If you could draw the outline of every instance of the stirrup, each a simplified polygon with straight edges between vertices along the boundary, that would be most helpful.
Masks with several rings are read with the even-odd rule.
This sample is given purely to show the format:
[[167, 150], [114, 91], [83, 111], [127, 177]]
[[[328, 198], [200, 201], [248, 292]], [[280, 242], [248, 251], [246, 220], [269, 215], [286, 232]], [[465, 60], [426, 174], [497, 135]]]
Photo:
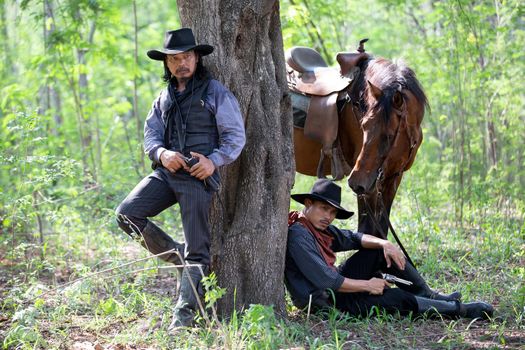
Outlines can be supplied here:
[[333, 180], [338, 181], [344, 178], [344, 173], [338, 147], [334, 147], [332, 150], [331, 165], [331, 172]]

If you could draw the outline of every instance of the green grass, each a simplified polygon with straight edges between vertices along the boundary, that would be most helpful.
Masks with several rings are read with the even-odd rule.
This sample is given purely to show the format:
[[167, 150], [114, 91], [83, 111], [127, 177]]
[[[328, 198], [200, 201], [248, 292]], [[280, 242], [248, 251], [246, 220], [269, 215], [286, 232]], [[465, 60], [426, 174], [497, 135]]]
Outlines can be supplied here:
[[[233, 349], [426, 349], [521, 348], [525, 342], [525, 246], [523, 216], [518, 210], [499, 210], [492, 204], [480, 209], [481, 205], [465, 211], [466, 220], [460, 225], [455, 224], [451, 207], [446, 204], [430, 208], [434, 197], [416, 192], [418, 184], [409, 178], [407, 183], [414, 192], [400, 192], [394, 207], [393, 223], [419, 269], [432, 287], [445, 292], [461, 290], [464, 300], [484, 300], [494, 304], [497, 310], [494, 319], [486, 322], [471, 322], [467, 320], [409, 318], [383, 314], [379, 311], [369, 318], [356, 318], [333, 311], [325, 318], [301, 313], [288, 302], [288, 318], [277, 318], [270, 306], [253, 305], [226, 320], [209, 324], [201, 320], [200, 327], [181, 331], [171, 337], [167, 332], [174, 300], [176, 273], [166, 264], [149, 258], [121, 268], [117, 266], [149, 255], [115, 226], [111, 209], [101, 210], [98, 218], [86, 220], [73, 205], [50, 211], [45, 232], [45, 254], [31, 232], [0, 230], [0, 348], [7, 349], [69, 349], [79, 344], [126, 349], [220, 348]], [[308, 192], [313, 179], [298, 176], [293, 193]], [[346, 190], [343, 197], [344, 205], [355, 210], [354, 195]], [[355, 229], [356, 221], [337, 223]], [[87, 277], [94, 272], [112, 268], [109, 272]], [[172, 213], [159, 218], [167, 221], [172, 220]], [[180, 236], [180, 224], [171, 222], [177, 231]], [[300, 208], [293, 202], [292, 209]]]

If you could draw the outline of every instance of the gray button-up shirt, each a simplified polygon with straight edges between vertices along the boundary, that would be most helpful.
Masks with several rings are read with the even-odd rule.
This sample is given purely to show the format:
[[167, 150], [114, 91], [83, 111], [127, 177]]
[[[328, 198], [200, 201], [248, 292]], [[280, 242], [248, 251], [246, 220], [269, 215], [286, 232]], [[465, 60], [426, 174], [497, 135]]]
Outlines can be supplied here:
[[[239, 156], [246, 142], [244, 124], [237, 100], [233, 94], [217, 80], [212, 79], [209, 85], [206, 98], [203, 102], [210, 112], [215, 115], [219, 137], [219, 147], [207, 157], [213, 162], [216, 167], [231, 163]], [[164, 140], [164, 134], [167, 123], [168, 108], [171, 104], [171, 98], [166, 87], [155, 100], [145, 122], [144, 131], [144, 150], [151, 160], [160, 164], [159, 157], [161, 152], [165, 149]]]

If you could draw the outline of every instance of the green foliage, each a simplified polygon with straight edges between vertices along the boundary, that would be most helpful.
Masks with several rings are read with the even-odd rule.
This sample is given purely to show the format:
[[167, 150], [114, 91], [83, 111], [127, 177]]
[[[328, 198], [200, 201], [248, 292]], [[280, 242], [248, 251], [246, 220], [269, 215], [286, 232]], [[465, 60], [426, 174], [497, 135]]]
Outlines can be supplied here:
[[260, 305], [250, 305], [250, 307], [244, 312], [242, 320], [242, 328], [250, 342], [248, 348], [252, 349], [271, 348], [277, 348], [282, 345], [282, 336], [281, 331], [278, 327], [278, 323], [272, 307]]
[[[414, 165], [404, 176], [392, 212], [393, 223], [422, 273], [434, 287], [445, 291], [460, 290], [466, 300], [483, 299], [496, 304], [497, 318], [483, 325], [447, 320], [430, 321], [386, 315], [379, 310], [368, 318], [353, 318], [332, 310], [326, 319], [303, 315], [288, 302], [289, 319], [277, 318], [271, 306], [251, 305], [247, 310], [207, 325], [172, 336], [167, 335], [176, 281], [160, 262], [143, 261], [131, 268], [116, 267], [147, 254], [114, 225], [114, 208], [148, 170], [149, 162], [142, 159], [142, 123], [161, 84], [162, 66], [146, 58], [145, 51], [159, 46], [164, 30], [179, 27], [175, 0], [161, 2], [137, 0], [137, 43], [134, 42], [133, 2], [101, 0], [0, 1], [0, 264], [0, 335], [2, 349], [72, 348], [74, 335], [92, 333], [101, 344], [169, 348], [227, 348], [274, 349], [304, 346], [312, 349], [341, 348], [427, 348], [518, 347], [515, 336], [524, 333], [525, 306], [524, 227], [525, 200], [524, 97], [523, 5], [518, 1], [465, 1], [379, 0], [364, 2], [325, 0], [285, 0], [280, 2], [284, 47], [299, 45], [315, 47], [331, 65], [337, 51], [353, 51], [359, 40], [368, 36], [367, 50], [380, 57], [403, 58], [415, 70], [430, 100], [432, 111], [424, 117], [424, 140]], [[157, 217], [176, 239], [181, 237], [182, 227], [176, 207]], [[213, 274], [205, 280], [208, 309], [212, 309], [225, 292]], [[293, 193], [308, 192], [314, 179], [297, 175]], [[357, 212], [355, 195], [349, 191], [343, 192], [343, 205]], [[356, 221], [336, 223], [354, 229]], [[108, 268], [116, 269], [96, 276], [91, 273]], [[51, 13], [44, 14], [44, 4], [51, 4]], [[293, 200], [290, 209], [301, 208]]]
[[202, 283], [204, 287], [205, 291], [205, 300], [207, 308], [211, 308], [215, 306], [218, 300], [222, 298], [226, 292], [226, 289], [219, 287], [217, 277], [215, 273], [211, 272], [210, 274], [202, 279]]

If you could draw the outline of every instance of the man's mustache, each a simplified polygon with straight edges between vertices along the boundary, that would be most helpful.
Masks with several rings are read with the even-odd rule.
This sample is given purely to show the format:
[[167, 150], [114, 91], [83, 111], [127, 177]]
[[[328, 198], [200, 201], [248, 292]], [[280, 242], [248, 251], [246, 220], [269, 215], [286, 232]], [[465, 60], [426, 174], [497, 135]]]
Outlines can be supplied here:
[[180, 68], [176, 70], [176, 73], [182, 73], [189, 72], [189, 69], [185, 68]]

